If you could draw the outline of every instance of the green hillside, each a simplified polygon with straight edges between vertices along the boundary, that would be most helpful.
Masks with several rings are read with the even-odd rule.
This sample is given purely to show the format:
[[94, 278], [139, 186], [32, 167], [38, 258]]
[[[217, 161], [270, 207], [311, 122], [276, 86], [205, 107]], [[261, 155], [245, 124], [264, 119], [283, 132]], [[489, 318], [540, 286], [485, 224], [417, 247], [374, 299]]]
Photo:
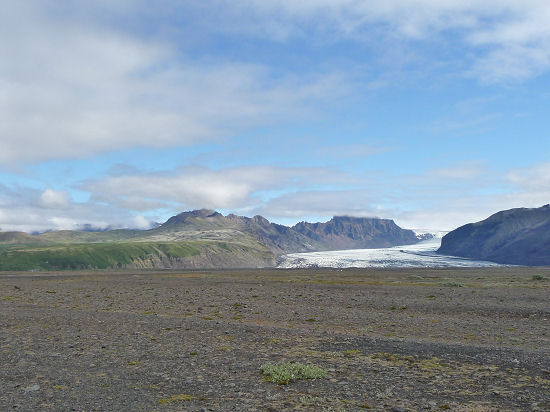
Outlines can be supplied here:
[[98, 243], [128, 240], [138, 237], [149, 231], [121, 229], [123, 230], [113, 230], [101, 232], [94, 232], [76, 231], [64, 230], [48, 232], [35, 236], [44, 241], [59, 243]]
[[186, 267], [215, 267], [225, 261], [231, 266], [246, 266], [247, 262], [267, 265], [273, 259], [269, 250], [260, 246], [256, 248], [235, 243], [199, 241], [188, 241], [186, 242], [162, 242], [158, 243], [142, 242], [98, 243], [59, 245], [40, 247], [25, 247], [0, 250], [0, 270], [7, 271], [85, 269], [131, 268]]

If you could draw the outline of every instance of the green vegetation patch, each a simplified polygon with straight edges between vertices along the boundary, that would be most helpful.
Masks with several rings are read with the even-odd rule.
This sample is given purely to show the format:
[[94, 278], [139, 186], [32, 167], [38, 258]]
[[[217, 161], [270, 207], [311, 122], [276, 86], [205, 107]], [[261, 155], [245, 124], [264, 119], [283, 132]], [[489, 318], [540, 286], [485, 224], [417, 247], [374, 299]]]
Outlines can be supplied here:
[[132, 264], [136, 264], [140, 267], [153, 267], [164, 264], [165, 259], [184, 259], [200, 255], [211, 256], [220, 256], [220, 261], [225, 256], [236, 256], [241, 258], [252, 257], [262, 259], [269, 259], [273, 256], [268, 249], [259, 244], [249, 246], [237, 243], [193, 240], [169, 241], [156, 242], [126, 241], [102, 243], [64, 243], [60, 244], [31, 246], [16, 245], [9, 248], [0, 248], [0, 271], [57, 270], [108, 269], [118, 269], [125, 268]]
[[165, 256], [179, 258], [194, 256], [200, 254], [201, 245], [196, 242], [153, 243], [145, 242], [124, 242], [118, 243], [89, 244], [80, 244], [62, 245], [5, 250], [0, 250], [0, 270], [42, 270], [85, 269], [98, 269], [121, 268], [136, 261]]
[[443, 287], [463, 287], [465, 286], [461, 283], [454, 281], [443, 281], [445, 282], [441, 282], [439, 285]]
[[328, 374], [327, 370], [315, 365], [309, 364], [305, 365], [297, 362], [296, 363], [286, 362], [280, 362], [278, 363], [268, 363], [261, 366], [260, 371], [266, 381], [277, 383], [279, 385], [284, 385], [295, 380], [304, 380], [325, 378]]
[[166, 398], [162, 398], [158, 399], [158, 403], [162, 405], [164, 405], [176, 402], [186, 401], [190, 401], [194, 399], [195, 399], [195, 397], [187, 394], [179, 394]]

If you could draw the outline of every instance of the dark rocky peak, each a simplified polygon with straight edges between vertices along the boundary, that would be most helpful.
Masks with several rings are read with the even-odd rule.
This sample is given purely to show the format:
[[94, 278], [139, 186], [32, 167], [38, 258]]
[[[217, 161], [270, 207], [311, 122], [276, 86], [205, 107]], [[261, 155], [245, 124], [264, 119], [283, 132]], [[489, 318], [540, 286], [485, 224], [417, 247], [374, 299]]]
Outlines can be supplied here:
[[338, 216], [334, 216], [330, 221], [355, 222], [353, 223], [369, 222], [383, 220], [388, 220], [386, 219], [382, 219], [375, 217], [363, 217], [353, 216], [342, 215]]
[[252, 219], [244, 216], [241, 216], [231, 213], [224, 218], [233, 223], [242, 224], [247, 224]]
[[260, 215], [257, 215], [252, 218], [253, 222], [261, 226], [268, 226], [271, 224], [267, 219]]
[[200, 209], [196, 210], [184, 212], [170, 218], [166, 221], [164, 225], [171, 225], [175, 224], [184, 223], [187, 219], [192, 218], [209, 218], [220, 217], [224, 216], [214, 210], [208, 209]]
[[375, 217], [364, 217], [342, 216], [335, 216], [326, 224], [330, 224], [338, 226], [355, 225], [362, 226], [393, 227], [397, 227], [394, 221], [390, 219], [383, 219]]
[[484, 220], [462, 226], [450, 232], [443, 237], [441, 246], [438, 252], [444, 254], [492, 261], [500, 263], [526, 265], [550, 265], [550, 206], [546, 205], [538, 208], [519, 208], [501, 211], [494, 214]]
[[267, 219], [259, 215], [257, 215], [251, 218], [245, 216], [241, 216], [233, 214], [230, 214], [225, 217], [230, 221], [248, 226], [255, 225], [264, 227], [268, 227], [272, 225]]
[[374, 229], [384, 231], [401, 230], [401, 228], [395, 224], [393, 220], [368, 217], [336, 216], [326, 222], [319, 222], [315, 223], [301, 222], [293, 227], [300, 231], [309, 231], [329, 233], [337, 233], [346, 232], [350, 230], [361, 230], [359, 231]]
[[339, 247], [343, 249], [369, 247], [384, 247], [405, 244], [412, 244], [419, 241], [412, 231], [400, 228], [393, 220], [367, 217], [336, 216], [327, 222], [323, 223], [315, 223], [301, 222], [292, 227], [297, 231], [315, 240], [324, 244], [326, 248], [335, 248]]

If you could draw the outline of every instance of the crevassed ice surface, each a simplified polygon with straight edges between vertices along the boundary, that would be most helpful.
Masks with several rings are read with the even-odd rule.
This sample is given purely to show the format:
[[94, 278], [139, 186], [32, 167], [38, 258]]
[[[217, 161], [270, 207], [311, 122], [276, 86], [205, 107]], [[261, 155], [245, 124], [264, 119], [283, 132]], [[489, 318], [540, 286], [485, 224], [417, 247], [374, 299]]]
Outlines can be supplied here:
[[285, 268], [329, 267], [336, 268], [361, 267], [396, 268], [417, 267], [484, 267], [503, 266], [496, 263], [436, 254], [435, 252], [441, 244], [441, 238], [434, 238], [417, 244], [375, 249], [358, 249], [322, 252], [296, 253], [281, 256], [278, 267]]

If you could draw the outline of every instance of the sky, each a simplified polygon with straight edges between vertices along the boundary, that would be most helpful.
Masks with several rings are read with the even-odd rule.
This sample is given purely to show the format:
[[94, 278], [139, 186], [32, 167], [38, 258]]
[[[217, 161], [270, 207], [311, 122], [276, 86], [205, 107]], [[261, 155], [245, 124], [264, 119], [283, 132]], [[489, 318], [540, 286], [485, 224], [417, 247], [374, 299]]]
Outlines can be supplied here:
[[291, 225], [299, 221], [325, 221], [334, 215], [371, 216], [394, 219], [403, 228], [449, 230], [511, 207], [538, 207], [550, 202], [550, 3], [546, 0], [362, 0], [204, 0], [198, 1], [93, 0], [27, 0], [23, 2], [0, 0], [0, 228], [4, 231], [40, 231], [91, 226], [145, 228], [182, 211], [203, 208], [249, 216], [259, 214], [274, 222]]

